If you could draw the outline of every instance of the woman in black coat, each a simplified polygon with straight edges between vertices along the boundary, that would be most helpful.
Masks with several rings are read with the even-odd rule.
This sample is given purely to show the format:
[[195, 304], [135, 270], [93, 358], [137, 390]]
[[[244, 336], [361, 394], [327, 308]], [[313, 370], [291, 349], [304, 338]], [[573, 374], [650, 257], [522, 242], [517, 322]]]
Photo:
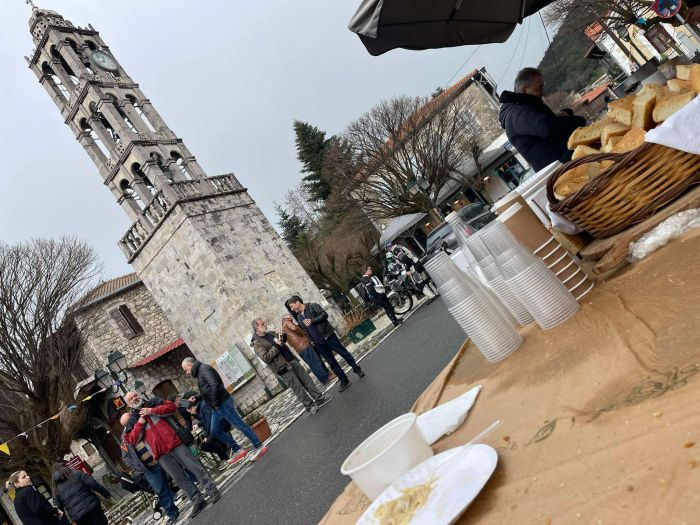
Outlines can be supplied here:
[[14, 502], [15, 510], [24, 525], [58, 525], [62, 523], [63, 512], [51, 505], [48, 500], [35, 489], [29, 476], [25, 471], [19, 471], [14, 473], [10, 476], [9, 483], [15, 488], [15, 497]]
[[80, 525], [107, 525], [107, 519], [94, 492], [97, 492], [109, 499], [111, 496], [110, 492], [90, 476], [81, 471], [75, 471], [62, 464], [56, 464], [53, 468], [53, 479], [54, 497], [59, 508], [65, 510], [72, 521]]

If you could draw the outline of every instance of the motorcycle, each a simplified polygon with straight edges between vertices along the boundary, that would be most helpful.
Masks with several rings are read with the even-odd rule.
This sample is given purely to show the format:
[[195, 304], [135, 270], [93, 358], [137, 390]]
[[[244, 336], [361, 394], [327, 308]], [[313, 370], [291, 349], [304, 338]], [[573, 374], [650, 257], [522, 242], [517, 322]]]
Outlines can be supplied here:
[[424, 289], [427, 285], [434, 297], [437, 292], [433, 289], [429, 279], [424, 280], [420, 280], [415, 272], [407, 271], [402, 271], [400, 275], [389, 275], [385, 277], [385, 287], [389, 290], [387, 296], [393, 307], [396, 315], [403, 315], [412, 309], [413, 305], [413, 294], [422, 297]]

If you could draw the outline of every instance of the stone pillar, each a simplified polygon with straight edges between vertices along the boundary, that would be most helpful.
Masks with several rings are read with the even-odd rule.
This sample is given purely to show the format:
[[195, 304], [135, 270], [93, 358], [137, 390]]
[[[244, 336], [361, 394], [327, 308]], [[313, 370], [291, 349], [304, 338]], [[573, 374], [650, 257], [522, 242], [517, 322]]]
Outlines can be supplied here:
[[157, 131], [162, 133], [170, 138], [174, 138], [175, 136], [161, 117], [152, 105], [148, 99], [143, 99], [141, 102], [141, 110]]
[[49, 64], [53, 71], [59, 78], [61, 82], [68, 92], [72, 92], [74, 90], [75, 86], [70, 76], [63, 67], [59, 59], [53, 58]]
[[104, 117], [105, 117], [120, 137], [123, 143], [126, 143], [138, 139], [137, 135], [131, 130], [115, 105], [111, 102], [103, 102], [99, 108]]
[[[134, 221], [141, 219], [142, 215], [142, 211], [140, 206], [132, 196], [123, 193], [117, 200], [118, 204], [123, 208], [131, 220]], [[150, 224], [146, 226], [150, 227]]]
[[77, 137], [79, 142], [83, 147], [95, 164], [99, 167], [106, 163], [107, 158], [97, 145], [94, 140], [90, 135], [90, 132], [83, 130]]
[[97, 116], [92, 116], [88, 121], [91, 127], [95, 132], [103, 143], [106, 148], [110, 151], [111, 156], [118, 157], [118, 155], [115, 155], [115, 151], [116, 143], [106, 128]]
[[138, 113], [127, 98], [118, 103], [120, 108], [129, 119], [132, 123], [139, 133], [149, 136], [151, 135], [151, 131]]

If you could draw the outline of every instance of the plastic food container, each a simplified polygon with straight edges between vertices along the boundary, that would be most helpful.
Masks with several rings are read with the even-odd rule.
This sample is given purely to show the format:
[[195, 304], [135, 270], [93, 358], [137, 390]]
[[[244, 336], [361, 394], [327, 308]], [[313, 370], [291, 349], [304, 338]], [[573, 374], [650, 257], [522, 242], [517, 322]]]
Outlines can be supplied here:
[[416, 423], [418, 417], [413, 413], [407, 413], [396, 418], [383, 426], [366, 439], [350, 454], [341, 466], [341, 473], [349, 476], [372, 501], [379, 496], [390, 484], [404, 473], [433, 455], [433, 450], [426, 442]]

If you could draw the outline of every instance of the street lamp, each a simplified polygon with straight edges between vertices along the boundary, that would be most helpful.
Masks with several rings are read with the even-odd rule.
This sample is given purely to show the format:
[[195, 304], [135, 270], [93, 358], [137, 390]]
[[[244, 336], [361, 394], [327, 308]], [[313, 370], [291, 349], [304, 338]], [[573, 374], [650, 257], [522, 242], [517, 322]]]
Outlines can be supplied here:
[[135, 391], [139, 393], [142, 396], [146, 396], [147, 391], [146, 386], [142, 381], [138, 380], [137, 379], [134, 383], [134, 387]]
[[96, 370], [94, 375], [97, 383], [99, 387], [103, 389], [107, 389], [112, 387], [113, 383], [112, 379], [109, 373], [102, 368]]
[[108, 361], [107, 366], [110, 372], [117, 374], [121, 372], [126, 373], [127, 367], [127, 361], [126, 357], [121, 352], [117, 350], [110, 353], [108, 357]]
[[126, 392], [125, 385], [128, 379], [128, 369], [127, 358], [120, 351], [114, 351], [109, 354], [107, 362], [107, 371], [101, 368], [95, 371], [95, 380], [102, 389], [111, 389], [116, 395], [120, 390], [125, 394]]

